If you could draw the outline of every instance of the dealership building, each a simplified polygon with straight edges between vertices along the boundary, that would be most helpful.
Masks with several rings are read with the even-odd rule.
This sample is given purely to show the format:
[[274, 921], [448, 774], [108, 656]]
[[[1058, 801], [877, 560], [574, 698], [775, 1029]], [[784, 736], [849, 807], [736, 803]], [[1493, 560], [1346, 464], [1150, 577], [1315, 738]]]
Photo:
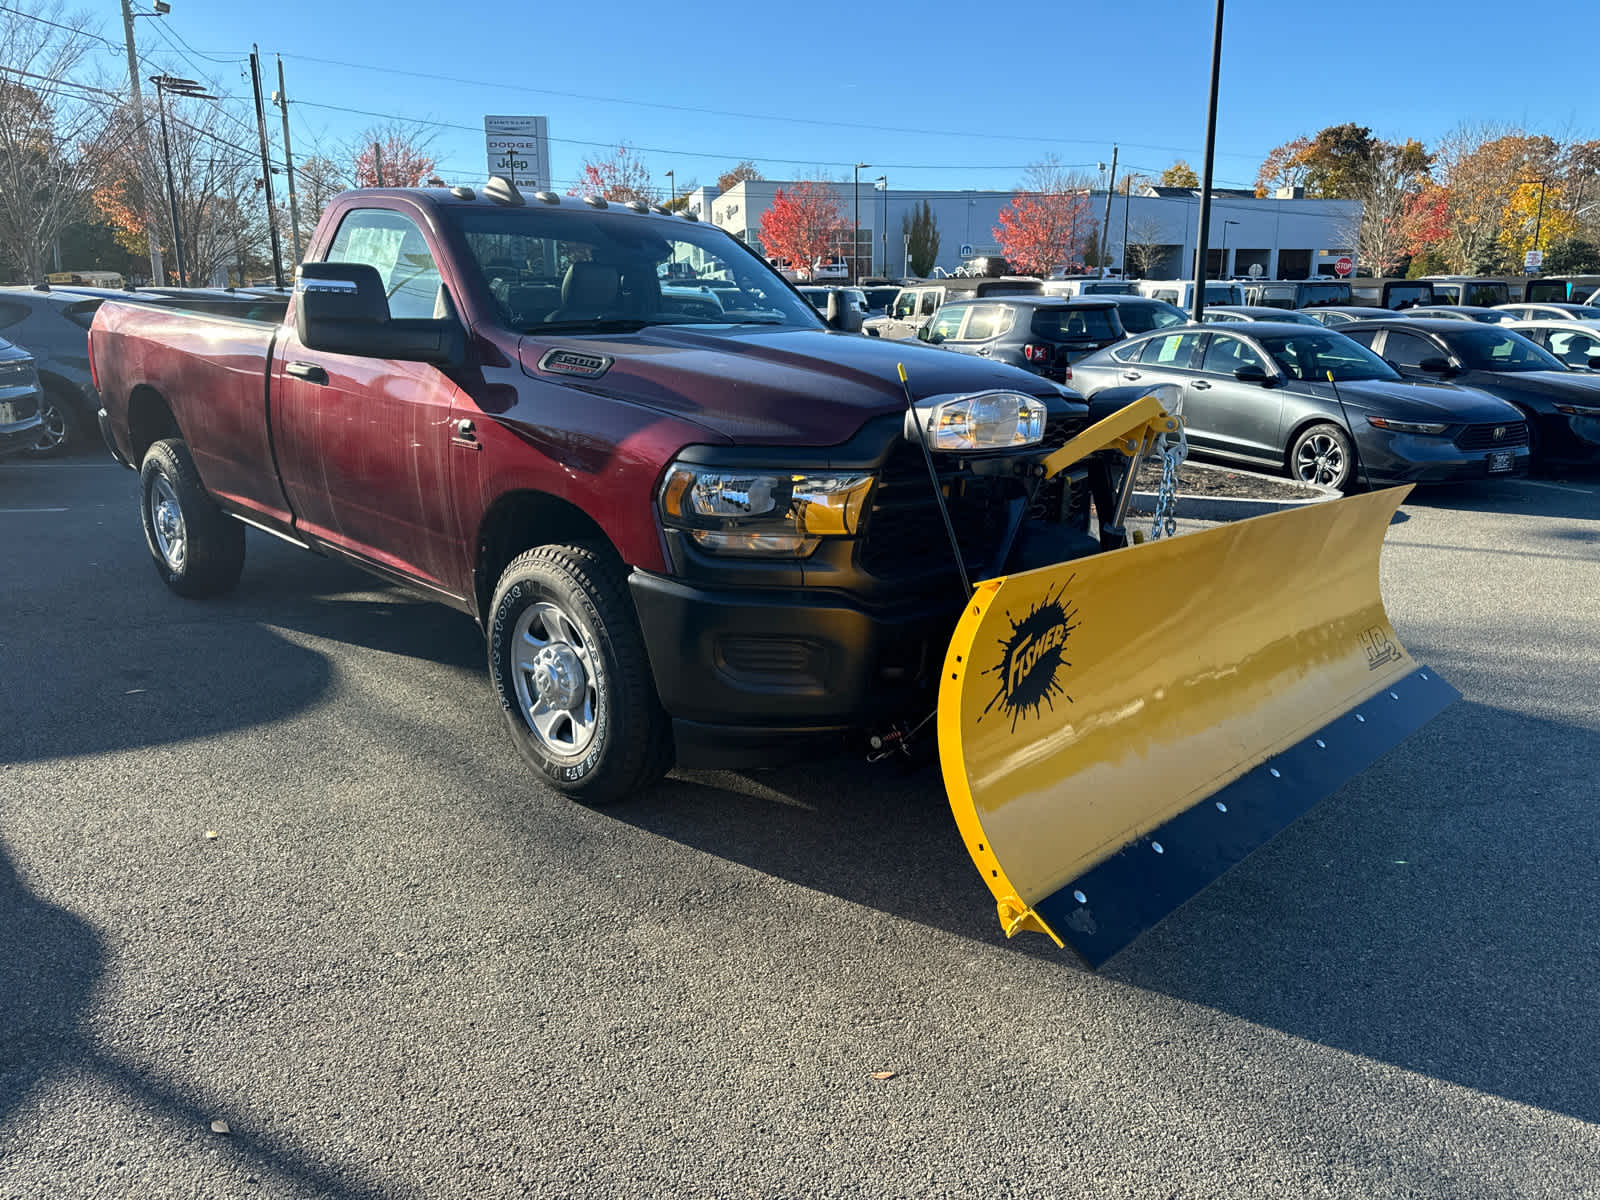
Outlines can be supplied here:
[[[1335, 262], [1353, 254], [1362, 206], [1356, 201], [1307, 199], [1294, 190], [1259, 199], [1249, 190], [1213, 189], [1209, 251], [1210, 275], [1296, 279], [1335, 274]], [[935, 267], [950, 274], [968, 259], [1001, 254], [994, 233], [1000, 211], [1013, 201], [1014, 191], [897, 191], [863, 179], [858, 192], [853, 182], [830, 183], [848, 228], [838, 252], [848, 256], [850, 235], [859, 211], [858, 273], [898, 277], [910, 274], [905, 225], [926, 200], [941, 239]], [[1107, 248], [1112, 269], [1121, 270], [1131, 253], [1135, 274], [1150, 278], [1190, 277], [1198, 236], [1200, 188], [1145, 187], [1128, 196], [1112, 195]], [[780, 189], [793, 189], [800, 181], [743, 181], [721, 195], [703, 187], [688, 195], [688, 211], [760, 249], [760, 220]], [[1106, 192], [1089, 192], [1088, 220], [1095, 232], [1106, 215]]]

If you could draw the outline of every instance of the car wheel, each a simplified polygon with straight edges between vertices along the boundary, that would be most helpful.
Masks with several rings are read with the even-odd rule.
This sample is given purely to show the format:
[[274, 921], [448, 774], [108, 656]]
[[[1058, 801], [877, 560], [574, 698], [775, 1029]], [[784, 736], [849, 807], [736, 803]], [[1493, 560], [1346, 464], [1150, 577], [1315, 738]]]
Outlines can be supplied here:
[[158, 574], [175, 593], [192, 598], [222, 594], [236, 585], [242, 571], [245, 549], [244, 525], [220, 509], [205, 490], [186, 444], [177, 438], [156, 441], [147, 452], [141, 466], [141, 510], [146, 539]]
[[1290, 449], [1287, 462], [1290, 475], [1301, 483], [1347, 493], [1356, 489], [1356, 467], [1355, 454], [1349, 434], [1340, 426], [1325, 423], [1310, 426], [1299, 434]]
[[552, 545], [532, 549], [512, 561], [501, 576], [490, 607], [488, 649], [490, 674], [518, 752], [555, 788], [574, 800], [594, 806], [617, 801], [658, 781], [673, 765], [671, 727], [657, 696], [645, 648], [620, 565], [611, 553], [585, 545]]
[[79, 421], [69, 402], [52, 388], [41, 391], [39, 413], [42, 423], [39, 439], [27, 452], [29, 456], [37, 458], [56, 457], [80, 440]]

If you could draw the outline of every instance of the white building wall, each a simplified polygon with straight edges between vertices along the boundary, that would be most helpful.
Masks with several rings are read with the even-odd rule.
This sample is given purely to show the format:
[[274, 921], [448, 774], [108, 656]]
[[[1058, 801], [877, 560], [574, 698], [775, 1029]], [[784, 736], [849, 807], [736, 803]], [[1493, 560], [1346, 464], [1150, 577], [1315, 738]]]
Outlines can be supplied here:
[[[1277, 277], [1281, 251], [1303, 251], [1311, 273], [1353, 249], [1361, 208], [1359, 202], [1218, 196], [1213, 199], [1209, 246], [1220, 251], [1226, 233], [1227, 267], [1237, 266], [1241, 275], [1248, 259], [1261, 262], [1266, 277]], [[874, 273], [897, 277], [905, 273], [902, 220], [928, 201], [941, 238], [936, 265], [951, 273], [963, 263], [962, 247], [970, 247], [973, 257], [999, 254], [994, 232], [1000, 211], [1012, 202], [1013, 191], [898, 191], [891, 186], [886, 194], [863, 180], [860, 191], [860, 225], [864, 242], [871, 234]], [[1191, 276], [1198, 233], [1199, 197], [1125, 196], [1113, 194], [1108, 247], [1114, 269], [1124, 262], [1124, 211], [1130, 233], [1148, 224], [1164, 244], [1177, 247], [1177, 275]], [[780, 188], [795, 188], [799, 181], [747, 181], [708, 201], [712, 222], [758, 247], [759, 220]], [[830, 184], [847, 223], [854, 221], [854, 186], [849, 182]], [[1106, 195], [1101, 192], [1088, 196], [1095, 225], [1105, 216]]]

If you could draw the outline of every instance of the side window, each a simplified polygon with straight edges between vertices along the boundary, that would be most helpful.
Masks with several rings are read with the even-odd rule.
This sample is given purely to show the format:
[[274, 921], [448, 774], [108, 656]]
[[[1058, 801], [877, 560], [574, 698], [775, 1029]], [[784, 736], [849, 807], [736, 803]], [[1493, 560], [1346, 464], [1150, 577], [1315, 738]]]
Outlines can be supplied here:
[[1113, 358], [1120, 362], [1128, 363], [1137, 362], [1147, 343], [1140, 342], [1118, 344], [1111, 349], [1110, 353]]
[[1201, 369], [1205, 372], [1231, 376], [1238, 368], [1253, 367], [1265, 370], [1265, 365], [1253, 349], [1236, 337], [1213, 334], [1204, 356]]
[[1159, 365], [1177, 368], [1189, 368], [1199, 335], [1195, 333], [1184, 333], [1154, 338], [1145, 343], [1145, 350], [1140, 361], [1146, 365]]
[[1177, 291], [1173, 289], [1162, 289], [1155, 292], [1155, 298], [1176, 305], [1179, 299], [1179, 295]]
[[973, 305], [963, 340], [986, 340], [997, 336], [1007, 323], [1004, 306], [996, 304]]
[[1341, 333], [1369, 349], [1372, 349], [1377, 338], [1378, 330], [1367, 328], [1362, 328], [1360, 322], [1353, 322], [1351, 328], [1341, 329]]
[[916, 302], [916, 293], [912, 291], [901, 291], [897, 295], [892, 308], [892, 315], [898, 319], [908, 318], [914, 314]]
[[920, 315], [930, 316], [938, 309], [942, 296], [941, 289], [929, 289], [921, 292]]
[[934, 319], [929, 329], [930, 340], [937, 337], [947, 340], [956, 339], [963, 318], [970, 310], [967, 306], [951, 305], [942, 309]]
[[442, 277], [419, 227], [406, 215], [389, 210], [357, 209], [344, 216], [326, 260], [370, 265], [377, 270], [389, 301], [391, 316], [397, 319], [434, 318]]
[[1418, 336], [1389, 330], [1384, 348], [1383, 357], [1396, 366], [1415, 368], [1425, 359], [1443, 357], [1442, 352], [1430, 342]]
[[[1600, 354], [1600, 336], [1580, 330], [1566, 331], [1554, 332], [1538, 331], [1541, 340], [1545, 340], [1548, 349], [1569, 366], [1587, 367], [1590, 357]], [[1531, 333], [1525, 336], [1535, 336]]]

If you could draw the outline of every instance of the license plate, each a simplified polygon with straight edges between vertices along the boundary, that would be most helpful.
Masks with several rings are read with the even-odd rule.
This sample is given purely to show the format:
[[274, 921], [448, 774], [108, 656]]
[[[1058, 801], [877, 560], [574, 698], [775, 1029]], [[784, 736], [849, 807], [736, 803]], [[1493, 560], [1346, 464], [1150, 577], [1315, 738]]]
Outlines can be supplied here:
[[1512, 470], [1514, 465], [1514, 453], [1510, 451], [1503, 451], [1490, 454], [1488, 460], [1488, 469], [1489, 473], [1507, 472]]

